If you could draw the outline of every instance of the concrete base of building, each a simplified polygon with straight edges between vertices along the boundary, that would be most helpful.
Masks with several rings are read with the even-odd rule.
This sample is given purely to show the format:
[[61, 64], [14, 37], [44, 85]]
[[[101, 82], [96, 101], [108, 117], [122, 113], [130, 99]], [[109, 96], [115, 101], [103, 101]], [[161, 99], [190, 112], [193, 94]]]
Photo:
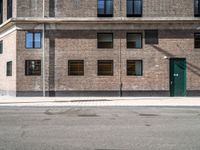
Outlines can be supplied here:
[[[120, 92], [118, 91], [46, 91], [46, 96], [53, 97], [85, 97], [89, 96], [96, 97], [100, 96], [103, 97], [107, 97], [120, 96]], [[18, 91], [17, 94], [18, 97], [22, 97], [37, 96], [39, 97], [43, 96], [43, 92], [41, 91]]]
[[16, 91], [4, 90], [0, 90], [0, 96], [16, 96]]
[[188, 90], [187, 92], [187, 96], [200, 96], [200, 90]]
[[[46, 96], [49, 97], [85, 97], [89, 96], [94, 97], [100, 97], [98, 96], [105, 97], [127, 97], [169, 97], [170, 95], [170, 91], [46, 91]], [[41, 91], [18, 91], [0, 90], [0, 96], [5, 96], [30, 97], [39, 97], [43, 96], [43, 92]], [[190, 96], [195, 97], [200, 96], [200, 90], [187, 90], [187, 95], [185, 96]]]
[[163, 96], [161, 97], [166, 96], [164, 97], [170, 96], [170, 92], [168, 91], [166, 91], [162, 90], [164, 91], [158, 90], [154, 91], [124, 91], [122, 92], [122, 96], [127, 97], [135, 97], [133, 96], [140, 97], [156, 97]]
[[[164, 91], [46, 91], [46, 96], [49, 97], [89, 97], [87, 96], [96, 97], [100, 97], [98, 96], [105, 97], [121, 97], [119, 96], [126, 97], [166, 97], [170, 96], [170, 91], [166, 91], [162, 90]], [[16, 94], [17, 97], [39, 97], [43, 96], [43, 92], [41, 91], [17, 91]], [[190, 90], [188, 91], [187, 92], [187, 96], [200, 96], [200, 90]]]

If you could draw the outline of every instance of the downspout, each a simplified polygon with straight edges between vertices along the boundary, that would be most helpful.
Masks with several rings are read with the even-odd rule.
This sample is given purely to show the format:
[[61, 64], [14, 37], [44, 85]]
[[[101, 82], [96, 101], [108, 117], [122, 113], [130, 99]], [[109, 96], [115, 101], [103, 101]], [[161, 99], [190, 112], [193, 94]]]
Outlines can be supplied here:
[[[120, 97], [124, 96], [122, 94], [123, 83], [122, 85], [122, 63], [121, 65], [122, 61], [122, 55], [121, 57], [122, 53], [121, 50], [122, 52], [121, 46], [122, 48], [121, 40], [122, 42], [122, 32], [120, 29], [120, 48], [119, 59], [120, 67], [119, 65], [120, 69], [119, 74], [120, 90]], [[121, 0], [119, 0], [120, 8], [119, 12], [120, 10], [121, 25], [122, 23], [122, 5]]]
[[[42, 72], [43, 84], [42, 88], [43, 86], [43, 97], [47, 96], [46, 95], [46, 94], [45, 90], [46, 92], [45, 84], [45, 23], [43, 23], [42, 26], [42, 69], [43, 67]], [[45, 19], [45, 0], [43, 0], [43, 7], [42, 18]]]

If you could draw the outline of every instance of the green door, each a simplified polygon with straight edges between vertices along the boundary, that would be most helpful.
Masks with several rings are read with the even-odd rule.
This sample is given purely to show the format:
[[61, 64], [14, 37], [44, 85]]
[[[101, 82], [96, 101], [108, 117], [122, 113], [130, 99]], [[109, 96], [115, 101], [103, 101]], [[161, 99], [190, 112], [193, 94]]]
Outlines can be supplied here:
[[173, 96], [186, 96], [186, 59], [184, 58], [171, 58], [170, 61], [170, 95]]

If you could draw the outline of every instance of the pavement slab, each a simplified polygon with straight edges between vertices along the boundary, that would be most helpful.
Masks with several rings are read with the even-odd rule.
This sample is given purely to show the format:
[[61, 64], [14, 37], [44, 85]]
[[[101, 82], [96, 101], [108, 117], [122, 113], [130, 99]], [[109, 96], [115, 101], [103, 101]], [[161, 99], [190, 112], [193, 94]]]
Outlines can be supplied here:
[[175, 106], [173, 107], [180, 106], [195, 106], [199, 107], [200, 105], [200, 97], [0, 97], [0, 106]]

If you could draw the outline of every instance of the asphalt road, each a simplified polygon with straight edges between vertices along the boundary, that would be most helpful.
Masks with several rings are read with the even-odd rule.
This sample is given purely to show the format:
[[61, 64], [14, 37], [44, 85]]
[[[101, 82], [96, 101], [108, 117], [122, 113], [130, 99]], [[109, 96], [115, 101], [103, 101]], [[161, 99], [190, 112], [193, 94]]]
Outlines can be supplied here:
[[191, 108], [193, 107], [183, 108], [135, 107], [48, 107], [41, 108], [27, 107], [0, 107], [0, 150], [200, 150], [200, 108]]

